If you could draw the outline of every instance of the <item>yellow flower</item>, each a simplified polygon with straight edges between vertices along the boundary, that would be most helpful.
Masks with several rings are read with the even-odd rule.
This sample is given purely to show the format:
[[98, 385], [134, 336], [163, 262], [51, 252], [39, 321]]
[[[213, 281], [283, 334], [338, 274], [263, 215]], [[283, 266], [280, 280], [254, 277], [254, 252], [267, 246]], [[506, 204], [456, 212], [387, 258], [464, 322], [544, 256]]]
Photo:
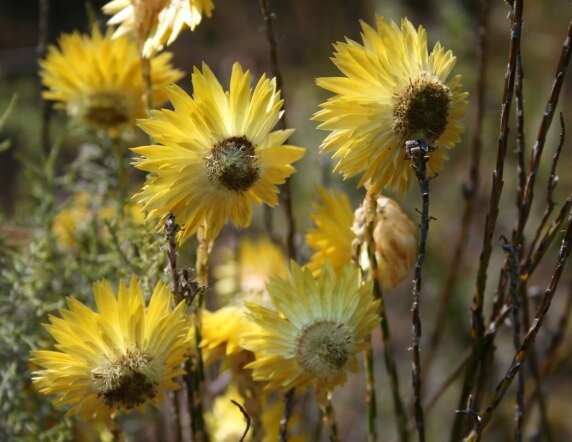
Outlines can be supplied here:
[[316, 276], [328, 261], [337, 271], [352, 260], [352, 243], [355, 237], [352, 231], [353, 211], [348, 197], [344, 192], [329, 190], [321, 188], [319, 192], [321, 204], [316, 206], [311, 217], [316, 227], [306, 234], [306, 241], [314, 252], [307, 265]]
[[266, 283], [270, 276], [287, 276], [287, 260], [281, 248], [267, 238], [261, 238], [254, 240], [247, 238], [241, 238], [238, 247], [238, 252], [235, 259], [230, 253], [225, 253], [225, 262], [215, 268], [214, 272], [217, 280], [215, 286], [217, 292], [226, 298], [234, 295], [261, 294], [266, 291]]
[[318, 78], [317, 85], [336, 94], [321, 105], [321, 109], [313, 118], [321, 123], [320, 128], [331, 131], [322, 144], [322, 149], [332, 153], [337, 162], [336, 169], [346, 178], [361, 174], [360, 186], [370, 182], [374, 193], [386, 187], [402, 191], [407, 190], [412, 173], [405, 149], [405, 141], [413, 139], [423, 139], [435, 148], [428, 162], [428, 171], [432, 176], [441, 169], [448, 150], [458, 142], [462, 131], [461, 120], [465, 112], [467, 94], [462, 92], [461, 76], [449, 77], [456, 60], [451, 51], [446, 51], [439, 42], [428, 52], [426, 31], [421, 27], [416, 30], [407, 19], [402, 20], [401, 27], [378, 16], [376, 30], [362, 22], [362, 35], [363, 45], [351, 40], [336, 43], [333, 62], [345, 76], [341, 77]]
[[[109, 33], [103, 34], [94, 26], [91, 36], [75, 33], [62, 35], [59, 40], [59, 48], [54, 46], [50, 47], [47, 57], [41, 64], [42, 81], [46, 89], [43, 94], [43, 98], [57, 102], [57, 106], [64, 108], [69, 115], [82, 121], [93, 127], [115, 133], [123, 127], [134, 124], [136, 118], [143, 117], [146, 113], [144, 98], [145, 89], [142, 75], [140, 58], [135, 44], [126, 38], [112, 40]], [[183, 74], [170, 65], [171, 54], [166, 53], [151, 59], [153, 103], [162, 103], [167, 98], [161, 88], [180, 79]]]
[[114, 34], [114, 38], [127, 34], [133, 34], [142, 47], [142, 52], [145, 57], [149, 57], [158, 51], [174, 42], [186, 25], [192, 32], [201, 21], [203, 16], [211, 17], [214, 6], [213, 0], [112, 0], [103, 6], [103, 12], [113, 17], [107, 23], [112, 26], [118, 26]]
[[267, 286], [274, 308], [269, 308], [253, 303], [248, 305], [252, 319], [258, 328], [244, 336], [243, 346], [255, 354], [255, 361], [245, 367], [253, 369], [253, 380], [266, 381], [269, 388], [284, 390], [305, 385], [315, 385], [321, 397], [335, 386], [344, 382], [346, 377], [346, 369], [356, 367], [356, 354], [362, 350], [366, 339], [377, 323], [379, 303], [373, 299], [371, 281], [361, 285], [359, 270], [350, 265], [344, 266], [337, 277], [330, 265], [326, 266], [316, 280], [309, 269], [302, 269], [292, 261], [289, 279], [272, 279]]
[[208, 227], [207, 235], [214, 239], [229, 219], [242, 228], [251, 223], [253, 205], [263, 203], [273, 206], [278, 203], [278, 185], [295, 171], [291, 164], [303, 156], [304, 148], [283, 144], [294, 130], [272, 130], [281, 116], [282, 101], [274, 79], [270, 80], [263, 76], [252, 91], [250, 87], [251, 75], [235, 62], [232, 71], [229, 91], [225, 92], [211, 70], [204, 63], [202, 72], [196, 68], [192, 74], [193, 98], [174, 84], [167, 92], [175, 110], [165, 109], [153, 112], [150, 118], [141, 121], [140, 126], [159, 144], [132, 149], [141, 156], [136, 163], [136, 167], [151, 173], [137, 198], [148, 213], [148, 217], [157, 220], [160, 227], [167, 214], [172, 213], [180, 227], [179, 242], [194, 234], [202, 224]]
[[[231, 402], [233, 400], [245, 407], [245, 400], [236, 386], [230, 385], [224, 394], [217, 397], [213, 403], [212, 409], [205, 417], [210, 437], [215, 442], [235, 442], [241, 438], [246, 428], [246, 422], [239, 408]], [[272, 400], [268, 396], [255, 398], [264, 404], [260, 418], [262, 429], [262, 442], [274, 442], [279, 434], [280, 420], [283, 413], [283, 402], [279, 400]], [[302, 442], [308, 440], [305, 436], [296, 431], [296, 427], [300, 420], [299, 414], [295, 414], [289, 421], [289, 441], [296, 442]], [[256, 428], [252, 426], [245, 440], [249, 441], [253, 439], [252, 435]]]
[[98, 312], [90, 309], [71, 296], [68, 300], [68, 308], [61, 310], [61, 318], [50, 316], [46, 329], [56, 341], [56, 350], [37, 350], [32, 353], [31, 363], [39, 368], [32, 374], [33, 382], [40, 392], [54, 397], [54, 404], [69, 407], [69, 413], [85, 419], [105, 420], [117, 412], [141, 407], [147, 403], [158, 404], [166, 392], [178, 388], [175, 379], [182, 374], [181, 364], [192, 346], [187, 334], [190, 326], [184, 302], [172, 309], [172, 297], [168, 288], [160, 282], [156, 287], [146, 307], [143, 291], [136, 278], [132, 278], [128, 285], [120, 284], [117, 295], [114, 295], [112, 287], [105, 281], [94, 284], [93, 289]]

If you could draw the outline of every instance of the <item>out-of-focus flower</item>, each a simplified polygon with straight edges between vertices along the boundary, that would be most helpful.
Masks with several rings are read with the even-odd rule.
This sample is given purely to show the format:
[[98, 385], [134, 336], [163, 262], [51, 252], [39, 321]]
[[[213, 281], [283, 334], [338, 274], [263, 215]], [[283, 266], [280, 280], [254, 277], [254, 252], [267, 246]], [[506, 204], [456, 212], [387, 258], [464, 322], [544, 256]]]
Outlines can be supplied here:
[[61, 309], [61, 318], [50, 316], [46, 329], [56, 342], [56, 350], [35, 350], [31, 356], [31, 364], [37, 368], [32, 375], [34, 385], [41, 393], [52, 396], [55, 404], [69, 408], [69, 413], [85, 419], [106, 420], [118, 411], [124, 411], [142, 407], [147, 403], [158, 404], [166, 392], [177, 389], [176, 378], [182, 374], [182, 362], [193, 346], [187, 334], [191, 323], [186, 313], [186, 306], [183, 302], [173, 309], [172, 295], [167, 287], [161, 283], [156, 286], [146, 307], [143, 291], [137, 280], [133, 277], [128, 285], [120, 284], [117, 297], [107, 281], [94, 284], [93, 288], [97, 311], [93, 311], [72, 297], [68, 298], [68, 309]]
[[237, 248], [236, 257], [232, 256], [234, 252], [229, 248], [224, 251], [224, 261], [213, 270], [216, 278], [215, 288], [217, 292], [225, 298], [233, 297], [237, 299], [249, 294], [260, 294], [266, 291], [266, 283], [271, 276], [287, 276], [287, 260], [282, 250], [268, 238], [251, 239], [247, 238], [241, 238]]
[[402, 191], [407, 190], [412, 173], [404, 142], [414, 139], [423, 139], [435, 148], [428, 162], [428, 173], [433, 176], [441, 169], [448, 150], [458, 142], [462, 131], [461, 120], [465, 112], [467, 94], [462, 91], [461, 76], [449, 77], [456, 60], [451, 51], [446, 51], [439, 42], [428, 52], [426, 31], [421, 26], [416, 30], [408, 19], [402, 20], [401, 27], [378, 16], [376, 30], [362, 22], [362, 44], [349, 40], [335, 44], [333, 62], [345, 76], [341, 77], [318, 78], [317, 85], [336, 94], [321, 105], [321, 109], [313, 118], [321, 123], [320, 128], [331, 131], [322, 144], [322, 149], [332, 153], [337, 162], [335, 169], [346, 178], [361, 174], [360, 185], [370, 184], [374, 193], [387, 187]]
[[267, 382], [268, 388], [283, 390], [306, 385], [314, 385], [321, 399], [326, 393], [345, 381], [347, 369], [356, 367], [356, 355], [363, 349], [366, 339], [378, 322], [379, 303], [373, 299], [371, 281], [361, 284], [359, 270], [351, 265], [344, 266], [337, 275], [328, 264], [315, 279], [309, 269], [304, 269], [292, 262], [288, 279], [272, 279], [267, 286], [272, 303], [270, 308], [253, 303], [248, 305], [252, 319], [257, 326], [253, 331], [244, 335], [243, 346], [255, 354], [255, 360], [245, 367], [253, 369], [253, 380]]
[[264, 203], [274, 207], [278, 202], [278, 185], [294, 172], [292, 164], [303, 156], [304, 148], [284, 144], [294, 130], [272, 130], [281, 116], [282, 101], [275, 81], [262, 76], [253, 91], [250, 87], [251, 75], [236, 62], [232, 70], [229, 91], [225, 92], [211, 70], [204, 63], [202, 72], [196, 68], [192, 74], [193, 98], [176, 85], [168, 88], [169, 98], [175, 109], [152, 112], [151, 117], [140, 122], [140, 127], [152, 137], [157, 144], [132, 149], [140, 155], [135, 167], [151, 173], [137, 199], [149, 215], [162, 229], [162, 221], [171, 212], [181, 227], [178, 238], [181, 243], [192, 235], [202, 226], [206, 226], [206, 235], [211, 239], [215, 238], [228, 220], [241, 227], [247, 227], [251, 222], [253, 205]]
[[113, 35], [114, 38], [128, 34], [133, 35], [141, 47], [143, 56], [149, 57], [175, 41], [182, 30], [186, 27], [193, 31], [202, 20], [203, 16], [211, 17], [214, 7], [214, 0], [112, 0], [103, 6], [103, 12], [113, 17], [107, 23], [111, 26], [118, 26]]
[[[246, 427], [245, 419], [238, 407], [230, 401], [234, 401], [244, 406], [245, 399], [234, 385], [230, 385], [224, 394], [217, 397], [214, 402], [211, 411], [205, 417], [211, 440], [218, 442], [235, 442], [241, 439]], [[264, 442], [274, 442], [279, 431], [280, 422], [283, 412], [283, 401], [270, 399], [267, 394], [258, 399], [264, 404], [260, 418], [262, 429], [252, 427], [246, 440], [253, 440], [252, 435], [257, 430], [262, 436], [260, 440]], [[289, 440], [293, 442], [302, 442], [309, 439], [295, 429], [301, 418], [296, 412], [289, 421]]]
[[[110, 221], [119, 216], [117, 208], [112, 206], [105, 206], [98, 208], [92, 207], [90, 195], [85, 192], [79, 192], [73, 195], [69, 204], [55, 215], [52, 225], [52, 230], [57, 240], [59, 245], [62, 249], [73, 250], [78, 249], [84, 238], [88, 235], [91, 228], [95, 225], [98, 234], [106, 235], [106, 231], [104, 227], [105, 222]], [[144, 224], [144, 215], [139, 206], [132, 204], [127, 204], [123, 209], [123, 215], [131, 222], [137, 224]]]
[[352, 260], [352, 243], [354, 235], [351, 229], [353, 221], [353, 211], [348, 196], [340, 191], [330, 191], [320, 188], [319, 193], [321, 201], [315, 208], [311, 217], [315, 225], [306, 235], [306, 240], [313, 253], [307, 265], [316, 276], [329, 261], [337, 271]]
[[[144, 101], [145, 89], [142, 73], [141, 62], [136, 45], [127, 38], [111, 39], [110, 33], [103, 35], [95, 26], [91, 35], [82, 35], [78, 33], [64, 34], [59, 38], [58, 47], [50, 46], [46, 59], [41, 62], [41, 73], [42, 81], [46, 89], [43, 94], [43, 98], [54, 101], [72, 117], [77, 118], [92, 127], [108, 131], [110, 135], [115, 135], [122, 128], [134, 124], [135, 119], [146, 116], [146, 105]], [[166, 101], [166, 96], [162, 89], [165, 85], [178, 81], [183, 73], [173, 68], [170, 62], [171, 54], [165, 53], [151, 59], [153, 102], [158, 104]]]
[[247, 351], [241, 346], [242, 335], [254, 326], [246, 314], [245, 302], [269, 303], [266, 284], [271, 277], [285, 277], [288, 272], [286, 258], [279, 247], [266, 238], [262, 238], [254, 241], [247, 238], [242, 238], [238, 246], [238, 256], [234, 260], [232, 256], [227, 256], [227, 261], [215, 269], [215, 275], [219, 279], [215, 286], [228, 304], [215, 311], [204, 311], [203, 316], [203, 330], [202, 343], [206, 361], [210, 362], [224, 356], [226, 366], [240, 368], [243, 363], [250, 362], [252, 356], [241, 354]]

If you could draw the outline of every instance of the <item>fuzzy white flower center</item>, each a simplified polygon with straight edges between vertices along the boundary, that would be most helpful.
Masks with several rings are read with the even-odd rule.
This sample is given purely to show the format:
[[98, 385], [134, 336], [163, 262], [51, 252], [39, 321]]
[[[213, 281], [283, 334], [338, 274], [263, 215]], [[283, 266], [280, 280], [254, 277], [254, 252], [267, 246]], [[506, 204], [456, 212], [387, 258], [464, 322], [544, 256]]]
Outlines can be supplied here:
[[98, 395], [110, 408], [121, 409], [130, 409], [140, 405], [156, 396], [159, 382], [159, 377], [152, 365], [152, 357], [136, 349], [127, 351], [124, 355], [113, 361], [109, 361], [101, 366], [91, 370], [91, 378]]
[[328, 379], [335, 376], [345, 365], [352, 353], [355, 345], [352, 333], [345, 324], [327, 320], [323, 320], [312, 324], [306, 327], [301, 333], [297, 340], [296, 355], [298, 361], [302, 367], [320, 379]]

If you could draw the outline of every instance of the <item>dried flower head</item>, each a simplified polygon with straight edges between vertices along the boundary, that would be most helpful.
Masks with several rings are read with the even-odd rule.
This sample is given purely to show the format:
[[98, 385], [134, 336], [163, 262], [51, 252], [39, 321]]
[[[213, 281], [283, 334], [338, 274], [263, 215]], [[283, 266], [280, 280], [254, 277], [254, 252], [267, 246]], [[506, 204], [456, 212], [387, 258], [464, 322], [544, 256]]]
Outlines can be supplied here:
[[358, 241], [365, 245], [367, 240], [366, 231], [368, 223], [374, 222], [373, 238], [375, 243], [375, 254], [378, 267], [378, 278], [383, 289], [391, 289], [398, 285], [409, 273], [415, 261], [417, 249], [417, 229], [415, 225], [397, 202], [380, 194], [377, 198], [366, 198], [363, 203], [356, 211], [353, 229]]

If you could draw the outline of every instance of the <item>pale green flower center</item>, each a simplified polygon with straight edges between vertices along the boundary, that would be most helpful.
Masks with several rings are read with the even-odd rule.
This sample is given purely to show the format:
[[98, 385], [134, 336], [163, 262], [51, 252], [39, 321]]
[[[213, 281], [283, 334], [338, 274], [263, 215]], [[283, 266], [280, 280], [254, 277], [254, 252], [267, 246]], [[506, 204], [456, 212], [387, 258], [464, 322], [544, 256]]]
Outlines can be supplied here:
[[393, 130], [400, 135], [403, 141], [423, 139], [429, 143], [434, 143], [445, 130], [447, 125], [451, 98], [449, 87], [434, 79], [422, 76], [419, 78], [411, 81], [404, 91], [394, 96], [393, 119]]
[[208, 176], [211, 182], [220, 184], [226, 189], [237, 192], [244, 192], [252, 187], [259, 177], [259, 170], [254, 145], [245, 137], [231, 137], [216, 144], [205, 159], [205, 164]]
[[118, 409], [130, 409], [141, 405], [156, 396], [159, 378], [152, 365], [152, 358], [139, 350], [130, 350], [124, 355], [114, 361], [110, 361], [103, 365], [91, 370], [91, 378], [99, 397], [111, 408]]
[[297, 340], [296, 355], [298, 361], [302, 367], [317, 377], [323, 379], [328, 379], [334, 376], [343, 368], [350, 357], [355, 346], [353, 336], [349, 329], [345, 324], [337, 323], [333, 321], [323, 320], [312, 324], [304, 328]]

